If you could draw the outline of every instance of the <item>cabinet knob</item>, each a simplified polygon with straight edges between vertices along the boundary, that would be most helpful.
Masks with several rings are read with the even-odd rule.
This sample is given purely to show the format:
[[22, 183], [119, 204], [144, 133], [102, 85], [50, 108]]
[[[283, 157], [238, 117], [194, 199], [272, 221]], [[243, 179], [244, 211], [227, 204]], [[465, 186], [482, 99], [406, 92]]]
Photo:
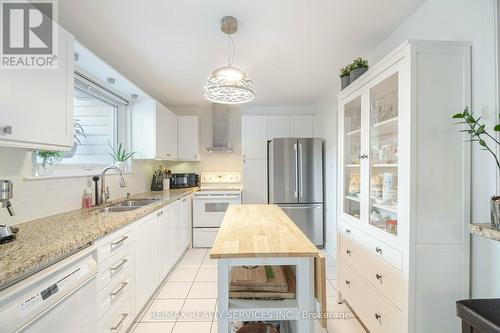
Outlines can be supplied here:
[[351, 234], [351, 230], [349, 229], [347, 229], [345, 230], [347, 234]]
[[350, 257], [352, 252], [351, 251], [351, 250], [346, 250], [346, 252]]
[[7, 126], [3, 127], [0, 127], [0, 132], [4, 134], [12, 134], [12, 126]]
[[376, 313], [375, 314], [375, 318], [378, 320], [380, 320], [382, 317], [380, 314]]
[[377, 280], [381, 280], [382, 279], [382, 275], [378, 274], [376, 274], [376, 276]]
[[368, 155], [366, 154], [361, 154], [363, 155], [359, 155], [359, 159], [364, 159], [368, 158]]
[[376, 251], [378, 254], [382, 254], [382, 249], [378, 247], [376, 247]]
[[349, 288], [351, 283], [351, 282], [347, 280], [346, 279], [345, 283]]

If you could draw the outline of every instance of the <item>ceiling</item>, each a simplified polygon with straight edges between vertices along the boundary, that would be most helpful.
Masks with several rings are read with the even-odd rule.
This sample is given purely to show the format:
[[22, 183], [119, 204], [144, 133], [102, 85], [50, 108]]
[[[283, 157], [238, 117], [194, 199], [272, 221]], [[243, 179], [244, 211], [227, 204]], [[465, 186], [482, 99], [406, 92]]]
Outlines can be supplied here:
[[168, 106], [195, 106], [205, 104], [202, 94], [205, 79], [213, 70], [226, 64], [227, 58], [227, 39], [219, 28], [219, 19], [226, 15], [235, 16], [239, 21], [239, 29], [234, 37], [236, 45], [234, 65], [245, 71], [254, 81], [256, 88], [256, 98], [251, 104], [255, 106], [310, 106], [338, 79], [338, 69], [357, 56], [364, 56], [377, 45], [422, 4], [424, 0], [224, 0], [84, 0], [59, 0], [59, 20], [64, 27], [73, 33], [78, 40], [147, 93]]

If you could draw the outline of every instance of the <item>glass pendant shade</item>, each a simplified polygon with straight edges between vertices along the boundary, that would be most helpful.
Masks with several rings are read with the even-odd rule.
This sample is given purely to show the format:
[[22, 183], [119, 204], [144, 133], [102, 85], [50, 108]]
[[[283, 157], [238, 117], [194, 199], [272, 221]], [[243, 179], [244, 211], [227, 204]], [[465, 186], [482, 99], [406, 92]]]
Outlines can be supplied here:
[[225, 66], [227, 67], [222, 67], [214, 71], [208, 78], [204, 88], [203, 96], [208, 100], [215, 103], [226, 104], [239, 104], [248, 102], [254, 99], [255, 95], [253, 82], [247, 76], [243, 71], [231, 66]]

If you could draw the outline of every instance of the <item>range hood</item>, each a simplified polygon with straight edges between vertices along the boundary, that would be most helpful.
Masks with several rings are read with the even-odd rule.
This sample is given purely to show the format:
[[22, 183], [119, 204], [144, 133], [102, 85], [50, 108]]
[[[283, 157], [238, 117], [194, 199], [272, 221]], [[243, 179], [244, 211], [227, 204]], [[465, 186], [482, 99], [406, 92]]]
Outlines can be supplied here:
[[213, 153], [233, 153], [233, 148], [229, 146], [229, 105], [224, 104], [212, 103], [212, 146], [207, 148], [207, 151]]

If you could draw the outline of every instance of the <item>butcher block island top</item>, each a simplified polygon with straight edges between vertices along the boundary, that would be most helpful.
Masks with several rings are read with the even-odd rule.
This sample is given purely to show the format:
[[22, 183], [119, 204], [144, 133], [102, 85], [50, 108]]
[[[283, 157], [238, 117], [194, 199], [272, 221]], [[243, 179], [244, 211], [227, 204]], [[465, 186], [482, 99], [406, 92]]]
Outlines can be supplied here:
[[210, 259], [251, 258], [274, 257], [315, 257], [319, 255], [318, 249], [286, 214], [277, 205], [230, 205], [227, 210], [222, 224], [210, 253]]

